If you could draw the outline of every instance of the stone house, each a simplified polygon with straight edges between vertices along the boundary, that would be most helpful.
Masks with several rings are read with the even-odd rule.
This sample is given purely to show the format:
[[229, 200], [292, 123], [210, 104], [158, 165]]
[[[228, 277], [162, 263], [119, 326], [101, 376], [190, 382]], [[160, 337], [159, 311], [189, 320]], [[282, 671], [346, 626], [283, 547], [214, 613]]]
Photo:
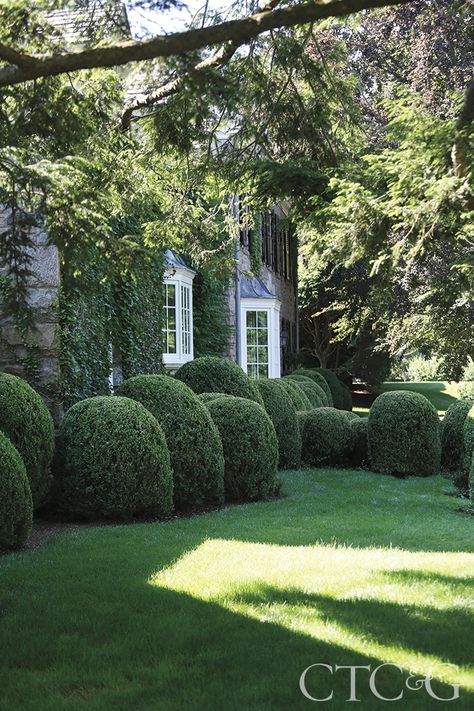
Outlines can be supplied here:
[[[222, 355], [236, 362], [252, 377], [280, 377], [287, 354], [298, 351], [297, 289], [297, 246], [283, 206], [276, 206], [261, 217], [258, 226], [252, 230], [243, 225], [235, 245], [235, 262], [226, 295], [226, 319], [230, 327], [230, 336], [227, 349]], [[61, 284], [60, 256], [56, 247], [49, 242], [46, 234], [36, 229], [31, 236], [27, 302], [33, 316], [35, 328], [29, 331], [27, 339], [16, 327], [12, 316], [3, 309], [0, 313], [0, 369], [28, 378], [29, 351], [35, 351], [35, 378], [40, 390], [48, 393], [60, 377], [60, 351], [62, 336], [58, 307]], [[164, 258], [162, 332], [161, 350], [164, 366], [171, 372], [194, 357], [193, 330], [193, 283], [196, 271], [172, 250], [167, 250]], [[123, 379], [119, 360], [110, 345], [110, 389]], [[3, 230], [8, 227], [8, 214], [2, 212]], [[7, 274], [10, 266], [3, 264], [0, 273]]]

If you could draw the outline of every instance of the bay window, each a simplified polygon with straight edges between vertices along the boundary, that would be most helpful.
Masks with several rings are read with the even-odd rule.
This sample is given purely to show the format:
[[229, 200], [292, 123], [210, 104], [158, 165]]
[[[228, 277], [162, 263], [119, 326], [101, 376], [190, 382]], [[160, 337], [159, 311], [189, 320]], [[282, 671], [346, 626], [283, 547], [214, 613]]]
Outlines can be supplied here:
[[193, 337], [192, 284], [195, 273], [182, 259], [171, 250], [166, 253], [166, 269], [164, 279], [163, 328], [163, 359], [165, 366], [171, 369], [176, 368], [188, 361], [193, 359]]
[[242, 330], [241, 349], [241, 361], [242, 367], [247, 374], [254, 379], [263, 378], [277, 378], [281, 376], [280, 361], [280, 302], [276, 299], [253, 299], [243, 298], [241, 302], [241, 326]]

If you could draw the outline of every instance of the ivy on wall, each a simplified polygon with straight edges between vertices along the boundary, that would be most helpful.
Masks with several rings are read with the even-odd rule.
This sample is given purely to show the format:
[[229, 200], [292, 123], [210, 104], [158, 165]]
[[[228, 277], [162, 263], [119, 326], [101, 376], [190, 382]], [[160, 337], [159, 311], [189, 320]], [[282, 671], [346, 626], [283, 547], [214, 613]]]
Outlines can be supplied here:
[[164, 293], [163, 285], [164, 263], [161, 253], [154, 256], [135, 261], [134, 266], [118, 276], [113, 285], [113, 298], [115, 310], [114, 327], [114, 343], [120, 355], [120, 365], [124, 379], [140, 374], [157, 374], [163, 372], [162, 353], [163, 303]]
[[228, 277], [219, 278], [202, 270], [197, 273], [193, 283], [193, 309], [194, 331], [194, 354], [196, 358], [206, 355], [223, 356], [227, 351], [231, 329], [226, 320], [226, 305]]
[[66, 409], [79, 400], [95, 395], [109, 393], [111, 328], [114, 314], [110, 284], [101, 280], [102, 274], [96, 265], [71, 280], [65, 278], [60, 291], [58, 313], [60, 332], [60, 339], [58, 356], [60, 369], [60, 380], [58, 386], [58, 396]]

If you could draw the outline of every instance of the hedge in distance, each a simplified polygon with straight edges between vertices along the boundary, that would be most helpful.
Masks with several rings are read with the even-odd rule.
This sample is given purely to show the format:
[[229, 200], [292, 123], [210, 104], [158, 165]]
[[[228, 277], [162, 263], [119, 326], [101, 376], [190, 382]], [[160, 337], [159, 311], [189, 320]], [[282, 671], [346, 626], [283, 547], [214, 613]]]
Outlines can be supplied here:
[[[441, 461], [443, 469], [454, 472], [461, 472], [464, 467], [464, 423], [471, 408], [474, 402], [466, 400], [458, 400], [449, 406], [445, 414], [441, 427], [441, 444], [442, 448]], [[467, 471], [466, 474], [466, 481], [465, 488], [467, 488]]]
[[343, 409], [343, 401], [342, 384], [341, 382], [334, 372], [329, 369], [320, 367], [315, 369], [326, 381], [330, 389], [333, 402], [333, 406], [338, 409]]
[[350, 389], [346, 384], [341, 382], [342, 400], [342, 409], [346, 411], [352, 411], [352, 405], [353, 407], [352, 398], [352, 393]]
[[422, 394], [404, 391], [392, 391], [384, 393], [376, 398], [369, 412], [368, 425], [368, 436], [371, 467], [376, 471], [386, 474], [401, 475], [427, 476], [437, 473], [440, 468], [441, 445], [440, 434], [440, 423], [436, 409]]
[[54, 427], [52, 418], [44, 402], [38, 393], [34, 390], [22, 379], [9, 374], [0, 373], [0, 429], [10, 439], [22, 458], [25, 466], [31, 489], [34, 508], [38, 508], [45, 500], [49, 491], [51, 482], [50, 469], [54, 448]]
[[307, 464], [317, 466], [325, 465], [336, 466], [344, 464], [352, 450], [353, 438], [350, 419], [342, 412], [332, 407], [321, 407], [307, 413], [301, 417], [303, 459]]
[[11, 441], [0, 431], [0, 550], [6, 550], [21, 547], [27, 539], [31, 530], [33, 506], [31, 490], [24, 463], [19, 453]]
[[302, 389], [298, 387], [297, 383], [287, 378], [278, 379], [278, 381], [290, 396], [297, 412], [305, 410], [311, 410], [312, 406], [310, 401]]
[[320, 406], [328, 406], [328, 399], [326, 393], [315, 380], [306, 376], [297, 374], [298, 373], [293, 373], [284, 377], [295, 381], [298, 383], [310, 384], [311, 388], [311, 392], [317, 394], [318, 400], [321, 404]]
[[301, 439], [295, 407], [290, 396], [278, 380], [258, 379], [256, 382], [263, 400], [265, 409], [275, 428], [278, 442], [279, 458], [279, 468], [297, 468], [301, 460]]
[[318, 372], [314, 369], [306, 368], [302, 368], [294, 371], [291, 375], [302, 375], [311, 379], [322, 388], [326, 395], [327, 401], [327, 406], [333, 406], [332, 394], [328, 384], [324, 377]]
[[226, 501], [252, 501], [264, 498], [276, 493], [276, 478], [278, 459], [278, 444], [274, 426], [263, 407], [251, 400], [226, 395], [206, 403], [212, 418], [219, 430], [223, 446], [225, 465], [224, 484]]
[[204, 356], [190, 361], [179, 368], [174, 377], [185, 383], [197, 394], [205, 392], [219, 392], [252, 400], [264, 405], [254, 381], [249, 378], [237, 364], [225, 359], [213, 356]]
[[92, 518], [96, 517], [127, 518], [135, 514], [166, 515], [172, 511], [172, 478], [169, 453], [162, 429], [151, 413], [141, 404], [125, 397], [99, 396], [80, 401], [67, 411], [61, 424], [59, 435], [58, 458], [57, 504], [60, 511], [73, 517]]
[[220, 437], [207, 409], [196, 394], [186, 384], [166, 375], [139, 375], [126, 380], [118, 390], [118, 394], [140, 402], [157, 420], [163, 430], [169, 451], [173, 477], [174, 501], [176, 508], [203, 507], [209, 505], [222, 503], [224, 499], [224, 460]]

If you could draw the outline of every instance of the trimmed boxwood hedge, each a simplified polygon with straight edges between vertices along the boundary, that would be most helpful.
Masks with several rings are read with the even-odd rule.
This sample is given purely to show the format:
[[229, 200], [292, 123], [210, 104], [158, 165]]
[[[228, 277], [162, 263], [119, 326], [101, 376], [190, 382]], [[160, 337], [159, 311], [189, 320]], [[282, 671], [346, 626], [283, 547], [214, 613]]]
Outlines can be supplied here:
[[34, 509], [38, 507], [45, 502], [51, 483], [50, 469], [54, 448], [54, 427], [52, 418], [44, 402], [38, 393], [33, 390], [27, 382], [20, 378], [6, 373], [0, 373], [0, 429], [11, 440], [24, 462], [32, 493]]
[[440, 428], [440, 421], [436, 410], [430, 401], [419, 393], [403, 391], [389, 391], [376, 398], [369, 412], [368, 427], [369, 454], [372, 469], [385, 474], [401, 475], [428, 476], [439, 472], [441, 451]]
[[471, 503], [474, 503], [474, 454], [471, 459], [471, 465], [469, 473], [469, 490]]
[[313, 380], [323, 390], [326, 395], [326, 402], [327, 406], [333, 406], [333, 401], [331, 391], [327, 382], [323, 376], [318, 372], [314, 369], [306, 368], [302, 368], [294, 371], [290, 375], [301, 375], [309, 378]]
[[224, 451], [225, 469], [224, 483], [226, 501], [253, 501], [275, 494], [277, 485], [276, 479], [278, 459], [278, 444], [274, 426], [263, 407], [254, 401], [227, 395], [208, 401], [206, 405], [220, 433]]
[[295, 407], [290, 396], [278, 380], [260, 379], [256, 382], [263, 400], [265, 409], [275, 428], [278, 442], [279, 458], [279, 468], [297, 468], [301, 461], [301, 439]]
[[474, 405], [471, 405], [464, 422], [463, 433], [464, 431], [464, 460], [463, 471], [468, 477], [471, 470], [472, 462], [474, 455]]
[[201, 393], [197, 395], [197, 396], [200, 401], [205, 404], [210, 401], [218, 398], [223, 396], [223, 393]]
[[309, 410], [313, 409], [310, 401], [302, 389], [298, 387], [297, 383], [287, 378], [278, 379], [278, 381], [290, 396], [297, 412], [304, 410]]
[[306, 396], [310, 402], [311, 406], [311, 409], [322, 407], [324, 402], [325, 398], [323, 391], [312, 381], [308, 379], [307, 383], [298, 379], [295, 380], [289, 376], [286, 379], [294, 383]]
[[308, 465], [319, 466], [325, 465], [334, 466], [344, 465], [352, 449], [353, 438], [350, 419], [342, 412], [332, 407], [321, 407], [304, 414], [300, 419], [300, 424], [302, 428], [302, 437], [303, 459]]
[[117, 395], [123, 395], [139, 402], [156, 418], [163, 430], [169, 451], [173, 476], [174, 502], [176, 508], [193, 508], [222, 503], [224, 499], [224, 459], [219, 433], [205, 405], [187, 385], [167, 375], [139, 375], [126, 380], [117, 391]]
[[22, 547], [31, 532], [33, 507], [31, 490], [25, 466], [19, 453], [10, 440], [0, 431], [0, 550], [7, 550]]
[[236, 363], [225, 359], [213, 356], [203, 356], [186, 363], [177, 370], [175, 377], [185, 383], [197, 394], [205, 392], [219, 392], [253, 400], [263, 405], [259, 391], [255, 384]]
[[343, 395], [342, 384], [341, 382], [334, 372], [329, 369], [320, 367], [315, 369], [326, 381], [330, 389], [333, 402], [333, 406], [338, 409], [343, 409]]
[[316, 393], [321, 404], [320, 406], [329, 406], [328, 399], [326, 393], [315, 380], [306, 376], [294, 373], [284, 377], [296, 381], [297, 383], [301, 383], [310, 384], [311, 388], [311, 392]]
[[[467, 400], [458, 400], [449, 406], [444, 416], [441, 427], [441, 444], [442, 448], [441, 461], [444, 470], [452, 472], [462, 472], [465, 466], [464, 459], [465, 452], [464, 447], [464, 424], [469, 411], [474, 403]], [[464, 488], [467, 488], [467, 471], [466, 471]]]
[[68, 516], [87, 518], [103, 517], [128, 518], [134, 514], [167, 515], [173, 510], [173, 486], [169, 453], [162, 429], [151, 413], [141, 404], [125, 397], [98, 396], [79, 402], [67, 411], [60, 426], [58, 448], [58, 475], [56, 497], [58, 509]]

